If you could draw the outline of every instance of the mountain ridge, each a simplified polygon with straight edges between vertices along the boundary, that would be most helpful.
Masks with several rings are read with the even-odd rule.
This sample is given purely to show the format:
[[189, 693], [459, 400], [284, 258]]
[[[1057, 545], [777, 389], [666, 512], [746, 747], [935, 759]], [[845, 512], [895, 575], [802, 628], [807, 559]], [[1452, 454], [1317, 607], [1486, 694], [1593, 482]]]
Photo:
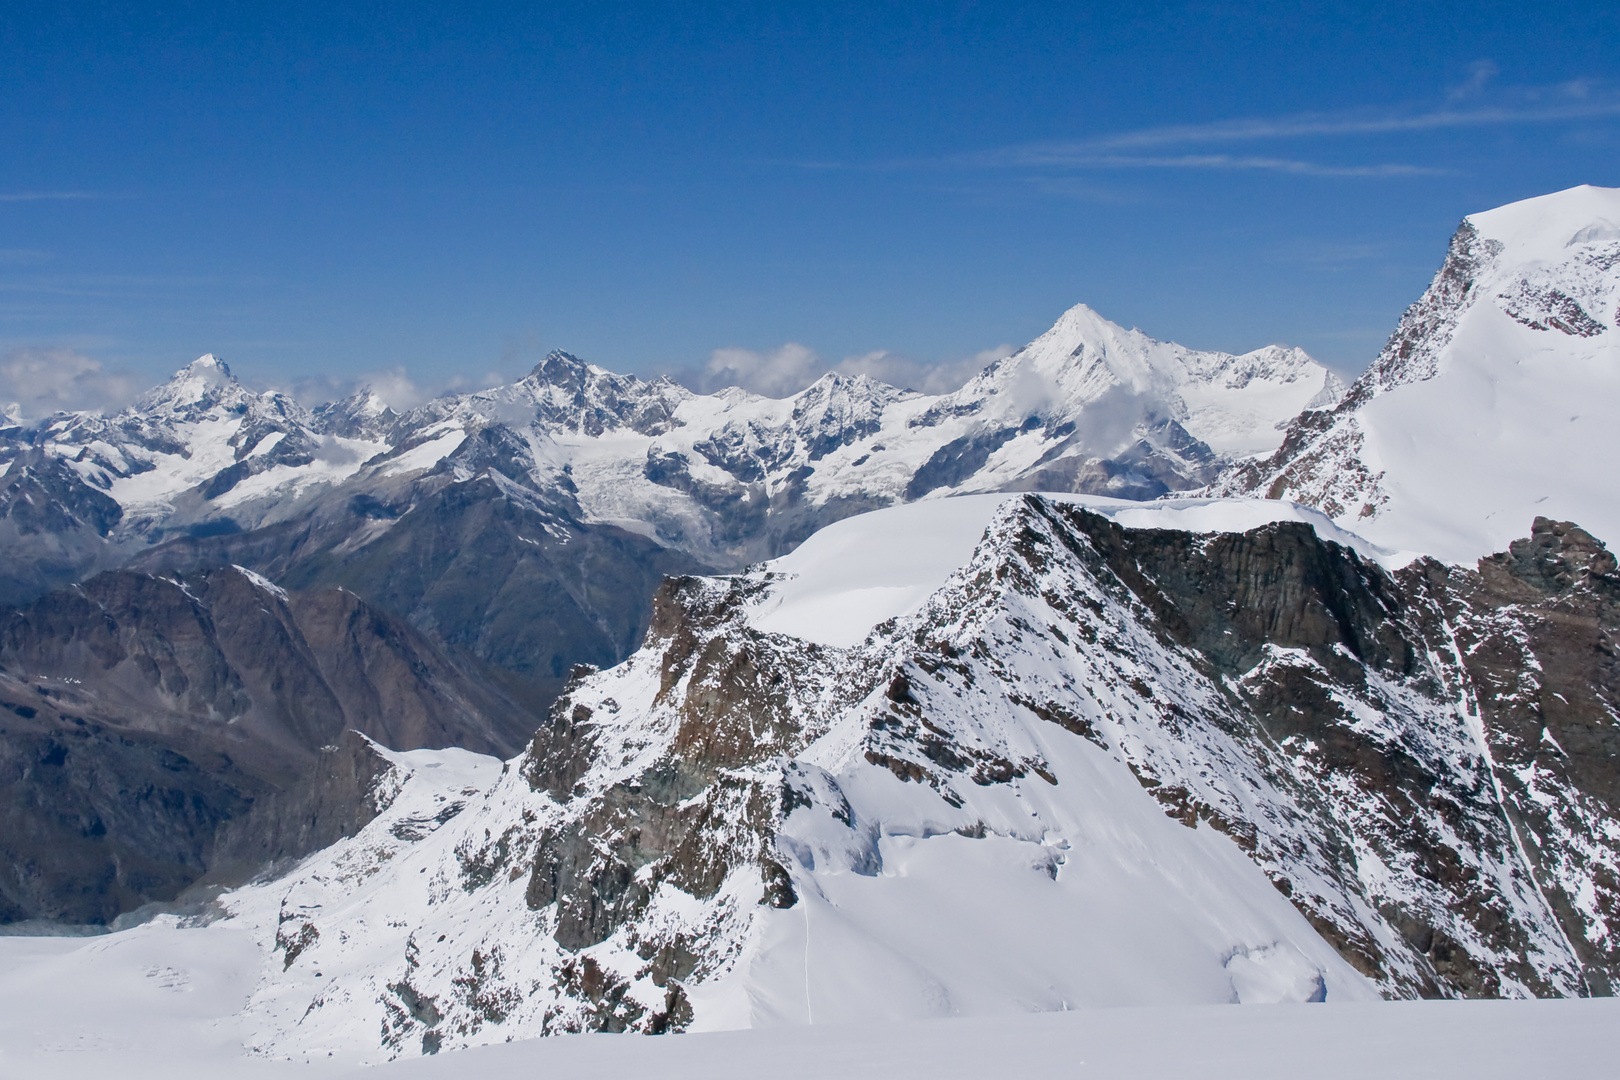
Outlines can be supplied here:
[[[1424, 559], [1392, 572], [1288, 519], [1237, 534], [1120, 525], [1078, 503], [1021, 495], [992, 510], [953, 499], [988, 527], [971, 557], [915, 611], [878, 623], [860, 644], [838, 648], [752, 627], [749, 615], [788, 581], [770, 565], [727, 578], [671, 578], [661, 590], [644, 648], [615, 670], [578, 673], [528, 747], [452, 821], [421, 841], [389, 841], [387, 818], [272, 888], [235, 894], [227, 907], [283, 944], [250, 1011], [264, 1054], [339, 1047], [397, 1057], [563, 1031], [710, 1029], [862, 1016], [908, 1017], [1151, 1000], [1264, 1001], [1610, 993], [1620, 963], [1609, 944], [1620, 919], [1613, 726], [1603, 709], [1620, 669], [1589, 646], [1620, 618], [1614, 557], [1576, 526], [1539, 520], [1530, 537], [1471, 571]], [[888, 510], [862, 520], [868, 530], [906, 519]]]

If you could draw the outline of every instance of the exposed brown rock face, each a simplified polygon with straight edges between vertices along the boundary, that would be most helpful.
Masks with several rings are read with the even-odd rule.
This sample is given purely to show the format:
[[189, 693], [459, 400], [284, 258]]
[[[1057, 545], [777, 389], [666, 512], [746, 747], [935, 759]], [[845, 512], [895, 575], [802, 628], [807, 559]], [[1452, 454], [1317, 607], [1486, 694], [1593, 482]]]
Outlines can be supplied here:
[[[1085, 531], [1111, 573], [1152, 611], [1163, 635], [1198, 652], [1213, 673], [1239, 687], [1256, 760], [1279, 786], [1318, 784], [1328, 798], [1299, 798], [1302, 810], [1315, 803], [1320, 852], [1334, 875], [1350, 883], [1367, 848], [1418, 879], [1406, 898], [1368, 898], [1422, 962], [1395, 987], [1424, 995], [1492, 996], [1504, 992], [1504, 976], [1536, 993], [1609, 992], [1620, 956], [1599, 946], [1620, 923], [1614, 875], [1620, 732], [1605, 703], [1620, 687], [1609, 635], [1620, 629], [1614, 557], [1575, 526], [1537, 519], [1532, 537], [1470, 572], [1424, 560], [1392, 576], [1295, 524], [1210, 539], [1171, 533], [1127, 532], [1092, 518]], [[1370, 730], [1355, 705], [1398, 719], [1397, 694], [1414, 696], [1406, 709], [1451, 708], [1461, 721], [1448, 732], [1414, 717], [1387, 731]], [[1369, 972], [1388, 978], [1395, 973], [1371, 938], [1340, 926], [1337, 944]], [[1546, 946], [1537, 934], [1568, 941], [1580, 963], [1551, 973], [1526, 960]], [[1302, 650], [1309, 662], [1265, 663], [1267, 649]], [[1249, 821], [1263, 865], [1269, 843], [1264, 821]], [[1318, 925], [1341, 922], [1295, 898]], [[1578, 912], [1571, 894], [1585, 887], [1587, 912]], [[1155, 792], [1170, 805], [1181, 792], [1162, 787]], [[1481, 861], [1505, 869], [1491, 883]]]
[[97, 924], [149, 901], [168, 900], [202, 877], [249, 873], [268, 860], [307, 853], [364, 824], [365, 794], [384, 766], [351, 729], [398, 749], [454, 745], [498, 755], [512, 752], [535, 726], [533, 715], [503, 692], [476, 660], [454, 657], [402, 620], [384, 615], [347, 592], [287, 594], [236, 569], [225, 568], [178, 579], [115, 571], [0, 615], [0, 846], [0, 919], [42, 918]]
[[[754, 770], [772, 757], [797, 753], [814, 733], [803, 726], [807, 702], [825, 696], [829, 658], [814, 644], [749, 632], [738, 626], [739, 606], [761, 586], [740, 578], [720, 587], [706, 578], [671, 578], [659, 589], [643, 655], [658, 657], [659, 704], [669, 708], [674, 727], [669, 752], [644, 771], [597, 794], [576, 787], [596, 757], [594, 710], [565, 694], [553, 708], [552, 720], [536, 734], [522, 768], [532, 787], [582, 807], [565, 828], [539, 837], [526, 899], [534, 910], [557, 904], [555, 939], [568, 949], [595, 945], [640, 917], [661, 882], [668, 881], [701, 900], [713, 898], [728, 875], [742, 865], [758, 865], [761, 882], [774, 884], [774, 902], [787, 903], [793, 890], [769, 852], [770, 835], [787, 796], [779, 777]], [[684, 940], [648, 940], [646, 957], [664, 956], [655, 974], [684, 979], [699, 967], [699, 957]], [[843, 701], [859, 699], [860, 685], [843, 687]]]
[[[446, 826], [458, 837], [385, 884], [428, 900], [391, 933], [404, 954], [368, 976], [387, 1052], [467, 1045], [510, 1034], [679, 1029], [690, 1020], [694, 986], [759, 958], [745, 950], [825, 898], [831, 875], [858, 874], [882, 890], [888, 840], [1029, 844], [1030, 868], [1059, 881], [1076, 808], [1101, 830], [1120, 825], [1095, 799], [1100, 780], [1134, 780], [1180, 826], [1222, 834], [1196, 841], [1250, 860], [1340, 956], [1391, 998], [1607, 994], [1620, 970], [1620, 827], [1616, 799], [1616, 560], [1578, 527], [1538, 520], [1530, 538], [1471, 570], [1424, 560], [1392, 572], [1292, 521], [1231, 535], [1124, 529], [1075, 505], [1027, 495], [999, 509], [972, 559], [916, 613], [879, 625], [860, 646], [836, 650], [753, 629], [748, 615], [776, 584], [770, 573], [668, 580], [658, 594], [645, 647], [611, 670], [578, 669], [524, 753]], [[375, 948], [383, 936], [359, 924], [323, 878], [288, 906], [283, 947], [304, 965]], [[1254, 904], [1253, 880], [1220, 903]]]

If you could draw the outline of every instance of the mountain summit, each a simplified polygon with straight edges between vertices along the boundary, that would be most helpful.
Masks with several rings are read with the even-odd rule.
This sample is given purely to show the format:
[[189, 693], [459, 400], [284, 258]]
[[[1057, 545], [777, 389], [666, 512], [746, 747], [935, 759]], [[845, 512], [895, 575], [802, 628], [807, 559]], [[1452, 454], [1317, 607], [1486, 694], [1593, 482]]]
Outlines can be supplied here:
[[1583, 186], [1468, 216], [1454, 234], [1445, 261], [1425, 295], [1407, 311], [1385, 348], [1336, 408], [1296, 419], [1277, 453], [1262, 461], [1240, 463], [1210, 490], [1217, 494], [1261, 494], [1308, 503], [1380, 544], [1466, 562], [1502, 548], [1536, 515], [1575, 519], [1604, 539], [1620, 536], [1620, 505], [1614, 498], [1613, 463], [1620, 451], [1620, 331], [1620, 189]]

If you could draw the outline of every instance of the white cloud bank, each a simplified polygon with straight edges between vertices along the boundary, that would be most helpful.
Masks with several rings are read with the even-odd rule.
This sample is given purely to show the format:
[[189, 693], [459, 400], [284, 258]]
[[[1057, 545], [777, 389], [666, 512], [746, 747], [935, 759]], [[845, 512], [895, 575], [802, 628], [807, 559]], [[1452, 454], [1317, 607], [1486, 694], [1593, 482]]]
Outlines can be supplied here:
[[733, 385], [769, 397], [786, 397], [803, 389], [830, 370], [851, 376], [864, 374], [876, 380], [909, 389], [935, 394], [953, 391], [992, 362], [1012, 354], [1012, 346], [1004, 345], [963, 358], [927, 364], [884, 350], [846, 357], [835, 364], [826, 361], [810, 347], [791, 342], [764, 352], [734, 347], [716, 349], [700, 375], [693, 380], [696, 389], [709, 391]]
[[58, 347], [15, 347], [4, 353], [0, 360], [0, 408], [9, 418], [33, 420], [61, 411], [114, 411], [130, 403], [141, 389], [134, 376], [127, 372], [106, 370], [98, 360], [71, 349]]

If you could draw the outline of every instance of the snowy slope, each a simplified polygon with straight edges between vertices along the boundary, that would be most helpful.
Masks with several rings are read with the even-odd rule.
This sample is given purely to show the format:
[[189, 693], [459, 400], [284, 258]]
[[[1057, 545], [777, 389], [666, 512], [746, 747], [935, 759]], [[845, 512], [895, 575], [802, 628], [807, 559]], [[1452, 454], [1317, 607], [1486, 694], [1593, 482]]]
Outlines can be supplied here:
[[[781, 562], [729, 578], [675, 578], [662, 589], [644, 647], [617, 669], [576, 677], [527, 751], [501, 769], [443, 781], [402, 760], [394, 802], [358, 836], [306, 861], [293, 875], [227, 897], [234, 919], [274, 952], [246, 1013], [253, 1047], [268, 1055], [411, 1056], [513, 1038], [587, 1030], [692, 1030], [1062, 1010], [1080, 1006], [1592, 993], [1618, 970], [1620, 838], [1584, 754], [1557, 749], [1576, 731], [1551, 711], [1533, 717], [1540, 740], [1521, 733], [1513, 702], [1556, 696], [1579, 705], [1608, 691], [1579, 666], [1508, 694], [1498, 684], [1541, 670], [1538, 602], [1428, 561], [1407, 566], [1360, 541], [1324, 545], [1312, 529], [1344, 536], [1309, 510], [1260, 500], [1144, 506], [1023, 497], [929, 501], [845, 522]], [[1606, 554], [1549, 599], [1574, 612], [1614, 581]], [[897, 593], [861, 599], [913, 550]], [[1565, 560], [1585, 539], [1548, 534], [1543, 549]]]
[[[700, 722], [664, 696], [669, 661], [656, 617], [652, 641], [626, 665], [580, 686], [562, 715], [598, 717], [582, 773], [538, 742], [490, 787], [459, 790], [466, 806], [440, 826], [400, 826], [437, 819], [408, 776], [394, 805], [354, 839], [307, 863], [296, 875], [229, 900], [240, 920], [271, 926], [289, 961], [254, 994], [255, 1045], [268, 1054], [374, 1050], [382, 1056], [616, 1023], [705, 1029], [1052, 1010], [1101, 1005], [1373, 999], [1377, 989], [1336, 954], [1227, 836], [1177, 824], [1117, 759], [1088, 740], [1029, 714], [964, 701], [959, 738], [1036, 765], [1050, 779], [957, 785], [951, 795], [874, 766], [863, 732], [886, 693], [840, 674], [856, 656], [821, 652], [779, 673], [795, 683], [786, 715], [756, 718], [755, 746], [704, 753], [691, 739], [726, 738], [727, 719]], [[675, 813], [707, 822], [663, 860], [646, 853], [640, 914], [620, 924], [600, 911], [625, 884], [590, 883], [590, 849], [617, 847], [614, 822], [659, 819], [634, 797], [669, 767], [713, 775]], [[793, 904], [760, 906], [760, 859], [777, 869]], [[588, 910], [543, 895], [583, 888]], [[670, 844], [684, 831], [672, 821], [657, 831]], [[807, 646], [780, 638], [786, 659]], [[544, 877], [548, 858], [567, 864]]]
[[[996, 510], [1007, 501], [1004, 495], [978, 495], [918, 502], [845, 519], [819, 531], [792, 552], [761, 567], [777, 578], [752, 606], [748, 625], [761, 631], [786, 634], [834, 647], [856, 646], [880, 621], [914, 613], [956, 570], [967, 563]], [[1163, 499], [1148, 503], [1086, 495], [1047, 493], [1047, 497], [1079, 505], [1131, 528], [1181, 529], [1196, 532], [1241, 532], [1275, 521], [1308, 522], [1322, 536], [1356, 550], [1367, 558], [1398, 567], [1411, 557], [1391, 554], [1338, 527], [1318, 511], [1292, 503], [1252, 498], [1210, 499]]]
[[1469, 216], [1458, 231], [1445, 264], [1425, 296], [1410, 309], [1384, 351], [1335, 412], [1301, 419], [1282, 451], [1259, 466], [1236, 469], [1214, 486], [1214, 493], [1255, 493], [1307, 502], [1380, 544], [1469, 563], [1524, 533], [1535, 515], [1575, 521], [1604, 539], [1620, 540], [1620, 505], [1616, 501], [1613, 462], [1620, 453], [1620, 310], [1620, 189], [1583, 186]]

